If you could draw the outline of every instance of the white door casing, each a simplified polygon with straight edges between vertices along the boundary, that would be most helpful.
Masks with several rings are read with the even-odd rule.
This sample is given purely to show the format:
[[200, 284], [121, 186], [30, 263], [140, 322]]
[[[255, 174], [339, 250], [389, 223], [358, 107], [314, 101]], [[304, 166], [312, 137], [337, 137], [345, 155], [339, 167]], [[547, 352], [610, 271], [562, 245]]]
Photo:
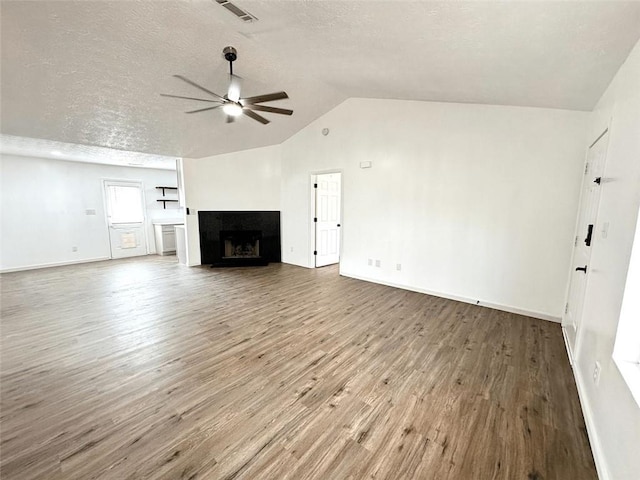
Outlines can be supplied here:
[[562, 324], [571, 357], [575, 357], [575, 347], [581, 321], [585, 290], [590, 273], [591, 246], [597, 241], [597, 233], [600, 229], [597, 223], [597, 217], [607, 151], [608, 139], [608, 130], [605, 130], [589, 148], [585, 168], [573, 256], [571, 266], [569, 289]]
[[144, 255], [148, 254], [147, 243], [144, 192], [142, 182], [119, 181], [105, 180], [104, 185], [107, 218], [111, 255], [112, 259]]
[[341, 173], [328, 173], [326, 174], [318, 174], [315, 179], [315, 257], [315, 266], [319, 267], [339, 263], [340, 250], [341, 208]]

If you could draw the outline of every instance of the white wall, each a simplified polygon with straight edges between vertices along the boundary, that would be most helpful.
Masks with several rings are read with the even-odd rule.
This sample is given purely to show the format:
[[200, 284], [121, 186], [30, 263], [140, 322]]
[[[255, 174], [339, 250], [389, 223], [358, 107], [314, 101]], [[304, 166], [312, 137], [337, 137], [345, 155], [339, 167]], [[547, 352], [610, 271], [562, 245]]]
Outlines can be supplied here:
[[280, 146], [276, 145], [221, 155], [196, 159], [185, 158], [182, 162], [186, 205], [189, 209], [187, 217], [187, 265], [200, 265], [199, 229], [197, 212], [201, 210], [209, 211], [280, 210], [280, 193], [281, 171]]
[[[0, 270], [3, 271], [110, 258], [110, 250], [105, 213], [102, 180], [107, 179], [122, 179], [143, 181], [147, 206], [148, 234], [150, 253], [156, 252], [151, 221], [155, 219], [178, 218], [182, 215], [175, 205], [168, 205], [166, 210], [155, 200], [161, 196], [155, 185], [176, 185], [176, 171], [169, 171], [102, 165], [2, 154], [0, 158], [1, 186], [0, 195], [1, 223]], [[95, 209], [96, 215], [86, 215], [86, 209]], [[73, 246], [77, 247], [77, 252], [72, 251]]]
[[[618, 323], [640, 201], [640, 42], [635, 47], [594, 110], [589, 126], [591, 141], [610, 124], [610, 137], [600, 203], [595, 231], [600, 233], [603, 223], [609, 223], [608, 236], [597, 235], [593, 243], [590, 270], [581, 326], [578, 333], [574, 369], [593, 448], [601, 479], [634, 480], [640, 478], [640, 411], [616, 366], [612, 359], [612, 354]], [[598, 387], [591, 379], [596, 360], [600, 362], [602, 368]], [[639, 321], [639, 312], [635, 312], [635, 322]]]
[[[312, 172], [339, 170], [343, 172], [343, 246], [340, 268], [341, 274], [408, 288], [523, 312], [558, 321], [563, 309], [584, 156], [587, 113], [545, 109], [351, 98], [282, 144], [282, 176], [283, 262], [311, 267], [313, 247], [309, 177]], [[367, 266], [369, 258], [381, 260], [381, 268]], [[358, 168], [361, 161], [373, 161], [373, 169]], [[328, 137], [320, 134], [323, 127], [331, 129]]]

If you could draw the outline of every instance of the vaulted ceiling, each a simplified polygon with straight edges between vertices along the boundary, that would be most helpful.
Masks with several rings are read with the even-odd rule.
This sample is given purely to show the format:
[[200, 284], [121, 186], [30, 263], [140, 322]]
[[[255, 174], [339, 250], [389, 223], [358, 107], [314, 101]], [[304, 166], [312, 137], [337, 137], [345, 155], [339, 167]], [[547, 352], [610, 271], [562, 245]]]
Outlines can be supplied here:
[[[177, 1], [1, 1], [1, 130], [4, 134], [172, 156], [198, 157], [280, 143], [348, 97], [363, 97], [499, 104], [583, 110], [591, 110], [640, 36], [640, 2], [592, 1], [491, 1], [323, 1], [235, 0], [235, 4], [257, 17], [257, 22], [244, 23], [212, 0]], [[295, 109], [292, 117], [265, 114], [272, 122], [266, 127], [246, 117], [227, 125], [219, 109], [191, 115], [182, 113], [201, 105], [197, 102], [160, 97], [159, 92], [198, 97], [202, 93], [171, 75], [179, 73], [223, 95], [226, 91], [228, 66], [221, 53], [226, 44], [235, 46], [240, 54], [233, 70], [243, 78], [243, 96], [286, 90], [291, 98], [272, 105]]]

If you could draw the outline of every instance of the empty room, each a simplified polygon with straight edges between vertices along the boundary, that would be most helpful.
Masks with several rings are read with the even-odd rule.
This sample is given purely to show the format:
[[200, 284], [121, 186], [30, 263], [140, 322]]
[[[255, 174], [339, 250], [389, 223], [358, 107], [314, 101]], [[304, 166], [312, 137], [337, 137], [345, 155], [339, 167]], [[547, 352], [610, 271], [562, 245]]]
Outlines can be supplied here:
[[0, 478], [10, 480], [240, 479], [639, 480], [640, 474], [640, 1], [173, 0], [159, 1], [0, 1]]

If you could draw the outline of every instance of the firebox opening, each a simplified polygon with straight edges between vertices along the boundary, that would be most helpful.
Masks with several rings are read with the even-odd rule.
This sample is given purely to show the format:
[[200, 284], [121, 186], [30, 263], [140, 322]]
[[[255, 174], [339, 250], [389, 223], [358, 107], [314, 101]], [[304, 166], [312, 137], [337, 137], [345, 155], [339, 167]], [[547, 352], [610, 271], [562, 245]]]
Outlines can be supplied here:
[[220, 231], [222, 250], [223, 248], [222, 257], [224, 259], [255, 258], [260, 258], [260, 249], [261, 231], [253, 230], [239, 230], [235, 231]]

